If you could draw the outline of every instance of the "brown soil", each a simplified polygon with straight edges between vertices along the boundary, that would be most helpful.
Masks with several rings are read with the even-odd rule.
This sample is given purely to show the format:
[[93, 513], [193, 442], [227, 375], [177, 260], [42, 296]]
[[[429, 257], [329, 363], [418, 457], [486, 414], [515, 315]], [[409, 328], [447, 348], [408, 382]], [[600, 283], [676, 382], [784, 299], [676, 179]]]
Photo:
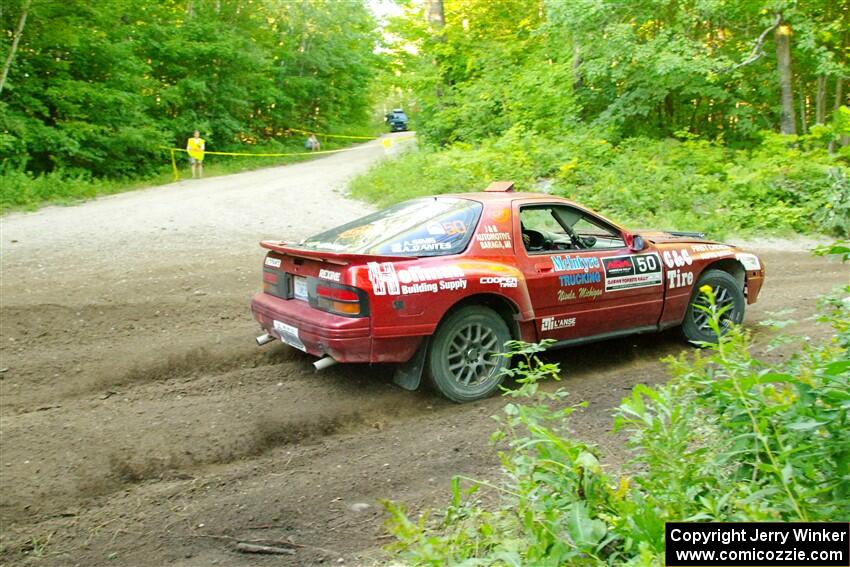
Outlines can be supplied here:
[[[0, 395], [2, 565], [305, 565], [323, 563], [369, 564], [383, 559], [381, 547], [386, 542], [380, 498], [404, 501], [414, 510], [445, 504], [452, 475], [495, 478], [499, 464], [488, 439], [503, 402], [497, 398], [460, 407], [424, 391], [409, 393], [392, 385], [390, 367], [341, 365], [314, 374], [308, 356], [278, 344], [257, 348], [252, 341], [257, 332], [246, 303], [259, 284], [259, 258], [255, 235], [234, 235], [234, 246], [222, 246], [219, 238], [198, 245], [175, 238], [131, 244], [132, 258], [124, 257], [128, 240], [102, 238], [98, 245], [33, 246], [21, 252], [11, 240], [27, 233], [26, 214], [4, 221]], [[564, 369], [563, 382], [575, 401], [588, 400], [589, 407], [574, 417], [575, 435], [599, 443], [613, 466], [623, 461], [622, 439], [612, 435], [610, 413], [632, 385], [666, 380], [661, 357], [691, 350], [672, 332], [622, 339], [547, 354]], [[848, 268], [805, 253], [763, 251], [769, 277], [760, 302], [749, 309], [746, 322], [762, 346], [771, 334], [756, 325], [771, 313], [793, 306], [796, 332], [823, 339], [830, 333], [810, 320], [818, 295], [848, 280]], [[293, 556], [242, 555], [232, 549], [236, 540], [292, 540], [297, 546]], [[85, 224], [97, 203], [72, 208], [79, 224]], [[157, 194], [147, 196], [155, 207]]]

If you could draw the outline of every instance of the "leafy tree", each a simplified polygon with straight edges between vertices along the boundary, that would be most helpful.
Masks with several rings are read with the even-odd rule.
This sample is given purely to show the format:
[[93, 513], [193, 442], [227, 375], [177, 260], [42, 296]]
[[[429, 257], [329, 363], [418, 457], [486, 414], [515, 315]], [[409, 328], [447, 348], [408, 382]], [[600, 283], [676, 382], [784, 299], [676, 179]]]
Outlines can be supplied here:
[[[105, 0], [95, 3], [78, 0], [22, 0], [0, 10], [0, 21], [5, 31], [0, 38], [0, 53], [6, 54], [8, 74], [0, 96], [0, 162], [6, 171], [23, 169], [36, 174], [54, 171], [100, 177], [127, 177], [151, 174], [162, 162], [161, 146], [181, 146], [194, 128], [201, 129], [211, 149], [223, 150], [281, 139], [289, 127], [331, 128], [350, 127], [365, 123], [369, 107], [370, 80], [381, 59], [373, 53], [378, 40], [375, 23], [363, 2], [259, 0], [247, 3], [236, 0]], [[18, 33], [23, 14], [27, 14], [25, 33]]]
[[[785, 116], [784, 132], [806, 133], [811, 123], [829, 124], [833, 111], [846, 101], [844, 85], [850, 72], [850, 0], [819, 0], [803, 3], [781, 0], [641, 0], [626, 3], [613, 0], [507, 0], [499, 3], [482, 0], [443, 0], [444, 24], [438, 31], [426, 25], [425, 6], [409, 5], [406, 16], [391, 28], [402, 40], [396, 44], [395, 56], [406, 65], [402, 82], [416, 90], [422, 111], [418, 130], [434, 142], [476, 141], [517, 126], [536, 132], [572, 130], [584, 122], [612, 129], [622, 136], [645, 135], [654, 137], [687, 134], [750, 144], [765, 130], [780, 130], [781, 116]], [[419, 53], [413, 58], [403, 50], [413, 44]]]

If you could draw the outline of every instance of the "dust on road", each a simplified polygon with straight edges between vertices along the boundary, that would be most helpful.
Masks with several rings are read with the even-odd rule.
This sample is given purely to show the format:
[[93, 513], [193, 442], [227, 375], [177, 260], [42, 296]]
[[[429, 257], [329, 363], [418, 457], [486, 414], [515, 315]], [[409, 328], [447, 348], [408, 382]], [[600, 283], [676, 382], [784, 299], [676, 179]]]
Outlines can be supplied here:
[[[458, 407], [425, 391], [409, 393], [392, 386], [389, 367], [342, 364], [315, 375], [308, 356], [278, 344], [258, 350], [252, 340], [257, 331], [247, 304], [259, 284], [262, 238], [299, 238], [366, 213], [369, 207], [343, 197], [345, 183], [384, 155], [375, 142], [367, 148], [294, 165], [128, 193], [76, 206], [8, 216], [2, 220], [2, 320], [0, 391], [0, 511], [0, 563], [56, 565], [208, 565], [307, 564], [344, 558], [349, 564], [369, 563], [384, 540], [379, 498], [407, 501], [415, 508], [443, 503], [449, 480], [455, 473], [487, 478], [496, 474], [498, 461], [487, 440], [502, 403], [498, 398]], [[609, 453], [609, 463], [622, 462], [621, 441], [610, 434], [610, 411], [632, 385], [665, 380], [659, 357], [689, 350], [673, 331], [659, 335], [634, 337], [550, 353], [550, 359], [561, 364], [572, 400], [587, 399], [592, 405], [574, 419], [575, 434], [599, 443]], [[769, 313], [793, 306], [798, 330], [816, 338], [829, 333], [804, 318], [813, 313], [816, 296], [849, 279], [847, 268], [805, 253], [764, 250], [768, 278], [760, 302], [749, 311], [746, 322], [764, 343], [768, 333], [754, 326]], [[290, 539], [300, 545], [294, 557], [248, 557], [232, 552], [233, 539]]]

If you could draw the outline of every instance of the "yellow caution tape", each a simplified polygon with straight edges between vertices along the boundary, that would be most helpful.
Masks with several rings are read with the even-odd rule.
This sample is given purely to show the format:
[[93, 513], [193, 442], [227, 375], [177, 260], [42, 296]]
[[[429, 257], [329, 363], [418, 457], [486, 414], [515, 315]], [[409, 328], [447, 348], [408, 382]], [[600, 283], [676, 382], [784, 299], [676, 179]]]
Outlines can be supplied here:
[[[262, 153], [232, 152], [202, 151], [203, 154], [229, 156], [260, 157], [280, 157], [303, 156], [322, 154], [330, 154], [363, 149], [373, 147], [366, 145], [357, 146], [332, 150], [306, 151], [298, 152], [276, 153]], [[161, 146], [159, 148], [168, 150], [170, 153], [175, 182], [179, 177], [179, 171], [176, 163], [175, 152], [181, 152], [188, 153], [188, 150], [181, 148], [172, 148]], [[384, 148], [389, 149], [393, 142], [407, 140], [415, 138], [415, 135], [393, 138], [386, 138], [381, 142]], [[345, 137], [343, 136], [334, 136], [337, 137]], [[376, 138], [367, 138], [370, 139], [378, 139]]]
[[[357, 146], [353, 147], [333, 150], [296, 152], [282, 153], [257, 153], [235, 152], [220, 152], [203, 150], [201, 153], [205, 155], [241, 156], [266, 157], [278, 157], [322, 154], [326, 154], [365, 149], [370, 146]], [[163, 149], [168, 149], [171, 151], [188, 152], [188, 150], [180, 148], [167, 148], [163, 147]]]
[[345, 135], [327, 134], [296, 128], [287, 128], [288, 131], [304, 133], [305, 134], [313, 134], [326, 138], [354, 139], [372, 140], [377, 139], [377, 137], [359, 136]]

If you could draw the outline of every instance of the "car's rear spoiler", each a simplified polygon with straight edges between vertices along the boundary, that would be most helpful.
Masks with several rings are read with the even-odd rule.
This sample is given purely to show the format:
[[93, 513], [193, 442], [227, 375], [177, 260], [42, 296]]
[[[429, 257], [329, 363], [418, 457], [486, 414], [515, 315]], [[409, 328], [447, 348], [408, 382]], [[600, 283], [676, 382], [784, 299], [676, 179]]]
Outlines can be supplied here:
[[415, 256], [388, 256], [368, 254], [323, 251], [301, 248], [284, 242], [276, 241], [261, 241], [260, 245], [265, 248], [287, 256], [306, 258], [340, 265], [355, 264], [370, 262], [387, 262], [398, 261], [417, 257]]

